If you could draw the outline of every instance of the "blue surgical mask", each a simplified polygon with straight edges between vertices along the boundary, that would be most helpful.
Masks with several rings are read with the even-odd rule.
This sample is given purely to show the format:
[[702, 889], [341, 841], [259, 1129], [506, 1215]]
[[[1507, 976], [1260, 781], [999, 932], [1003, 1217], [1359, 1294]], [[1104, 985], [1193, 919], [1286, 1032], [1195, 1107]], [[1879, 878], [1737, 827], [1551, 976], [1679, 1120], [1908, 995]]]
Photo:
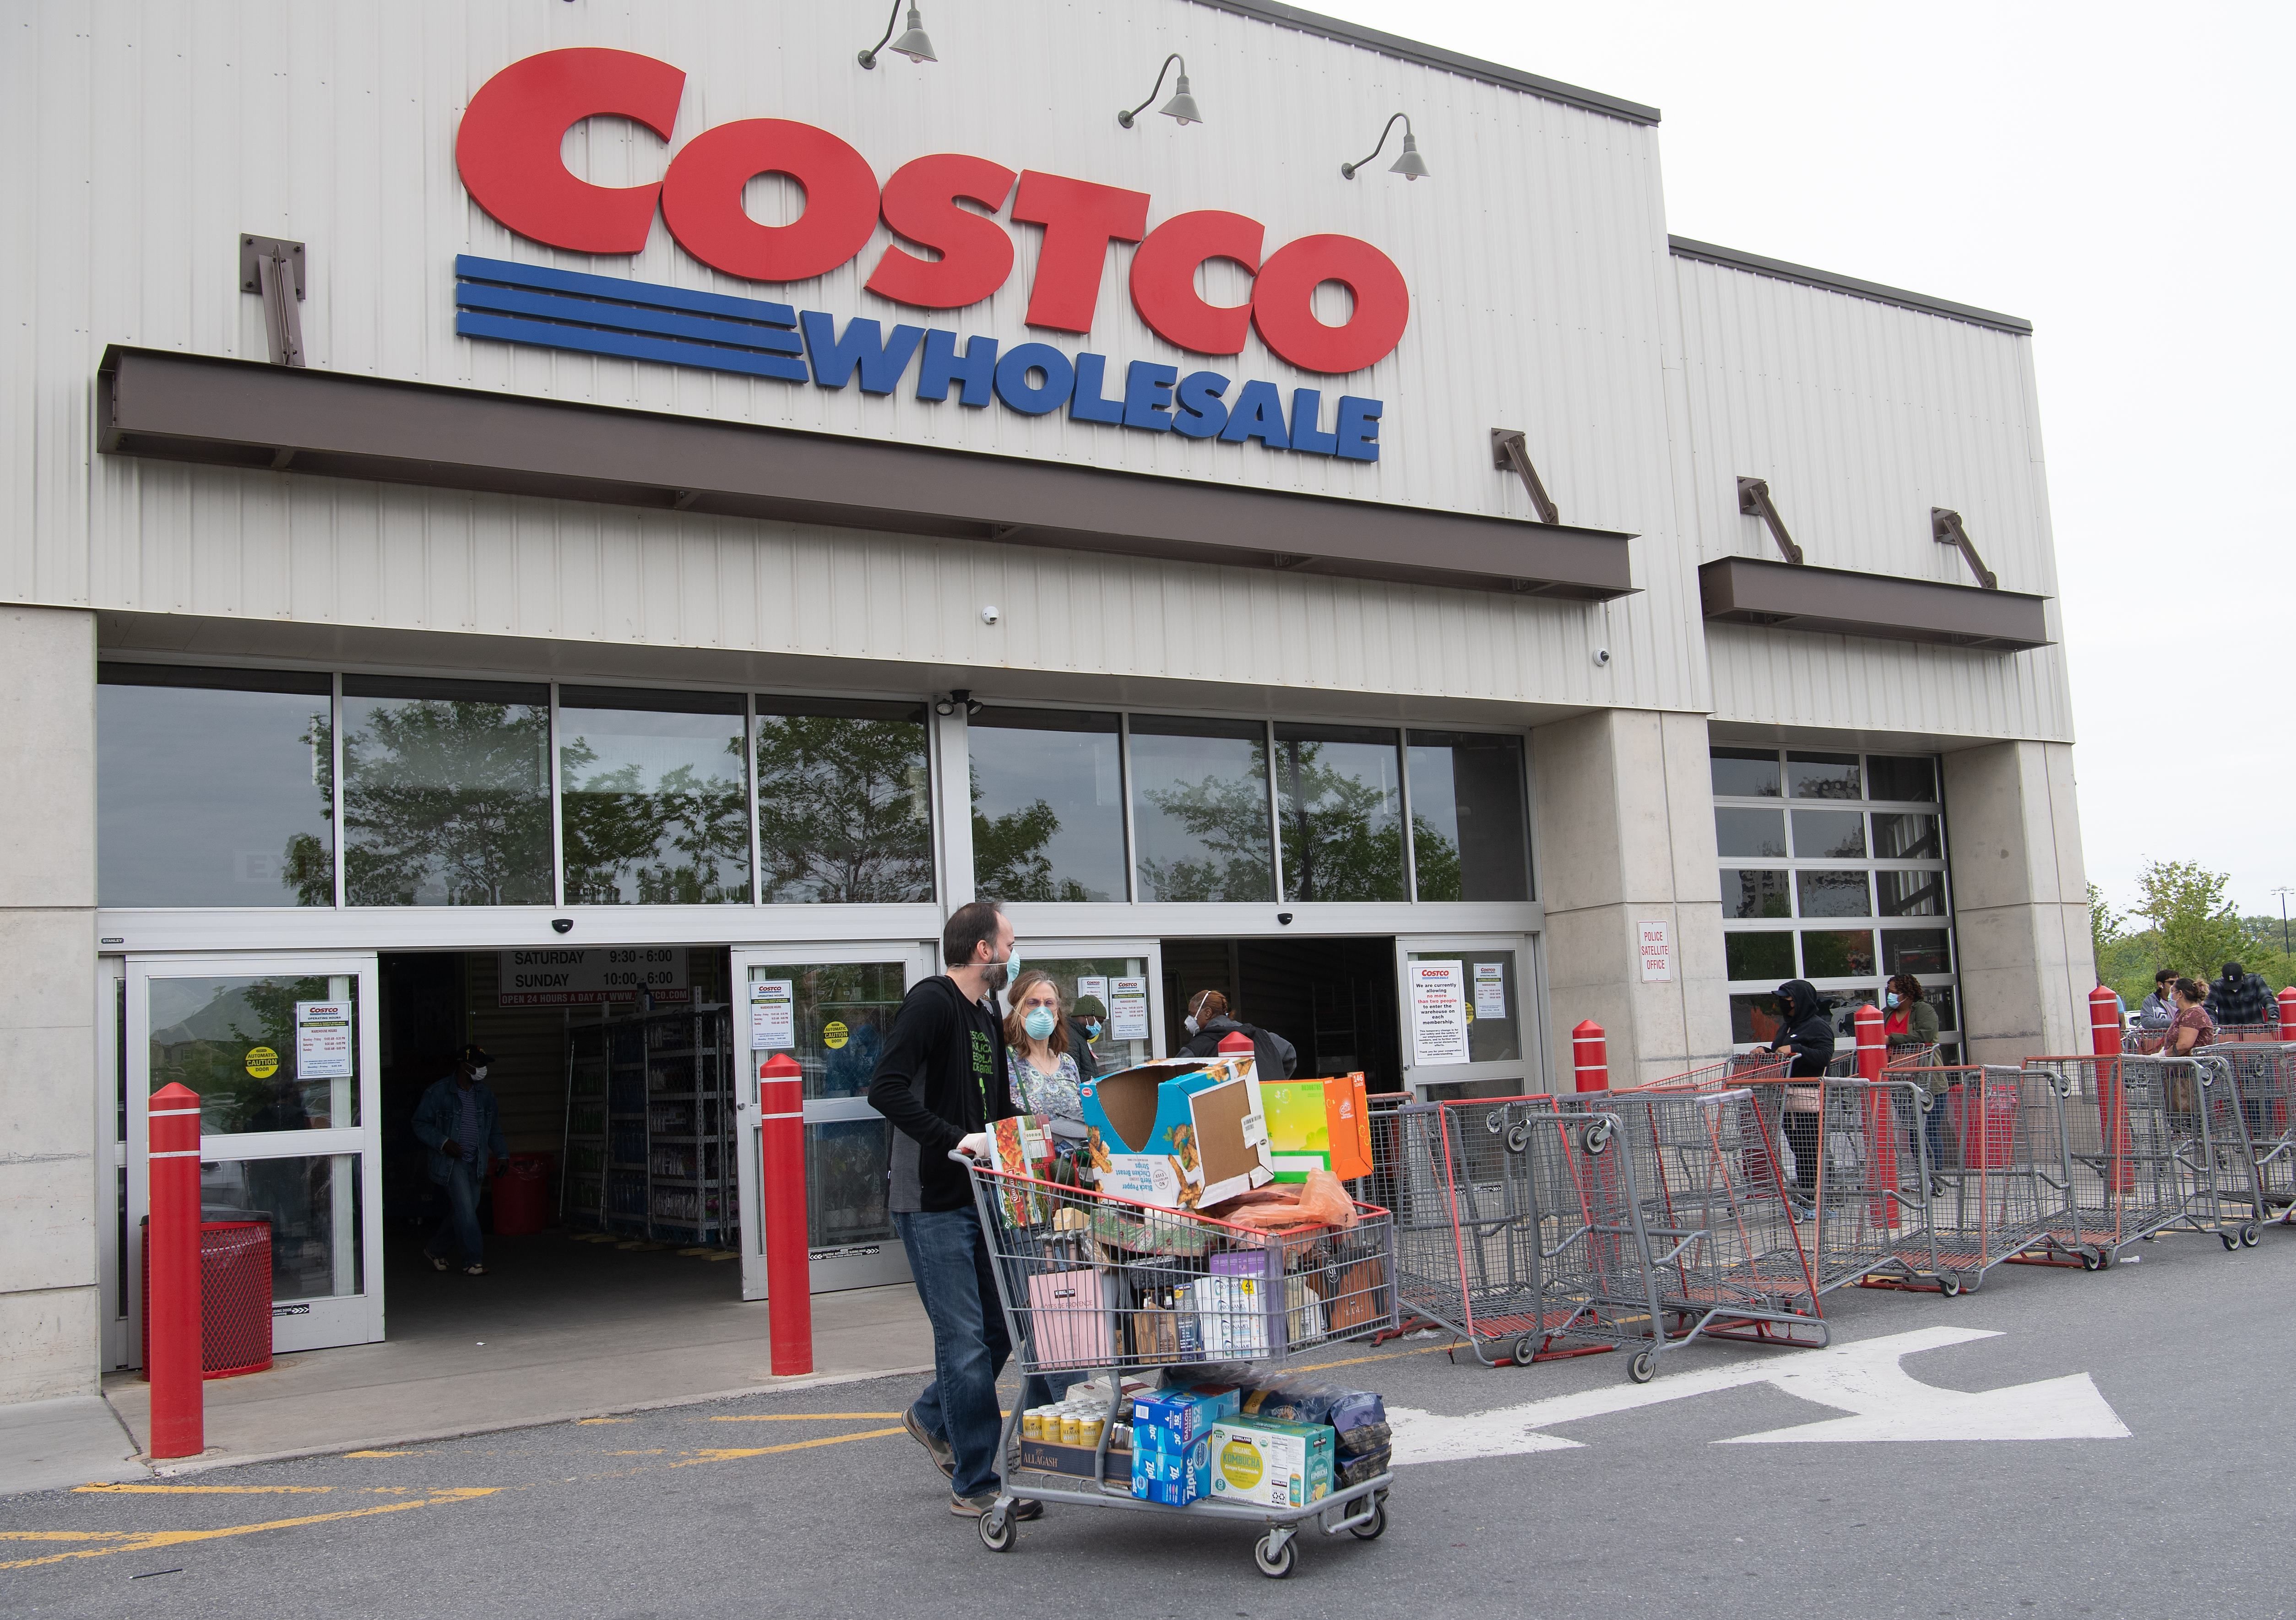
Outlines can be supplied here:
[[1896, 1009], [1900, 1003], [1900, 997], [1896, 992], [1890, 992], [1886, 997], [1886, 1006], [1890, 1009]]
[[1051, 1010], [1039, 1006], [1031, 1009], [1023, 1018], [1023, 1027], [1032, 1039], [1041, 1041], [1050, 1036], [1055, 1026], [1055, 1016]]
[[1086, 1020], [1085, 1027], [1088, 1039], [1097, 1040], [1102, 1029], [1102, 1026], [1098, 1020]]

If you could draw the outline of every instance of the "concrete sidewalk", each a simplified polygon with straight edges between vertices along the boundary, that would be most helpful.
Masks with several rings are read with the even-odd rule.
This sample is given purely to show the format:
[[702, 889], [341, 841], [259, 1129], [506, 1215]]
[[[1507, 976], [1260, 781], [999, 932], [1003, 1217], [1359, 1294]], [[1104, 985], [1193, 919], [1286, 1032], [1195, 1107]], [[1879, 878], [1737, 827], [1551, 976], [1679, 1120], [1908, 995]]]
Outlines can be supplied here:
[[111, 1407], [101, 1395], [85, 1395], [0, 1406], [0, 1497], [86, 1483], [126, 1481], [149, 1477], [149, 1470], [135, 1458], [140, 1447]]
[[[735, 1265], [662, 1250], [631, 1253], [552, 1233], [491, 1241], [487, 1278], [437, 1273], [421, 1263], [390, 1269], [385, 1342], [279, 1356], [269, 1371], [206, 1384], [206, 1456], [161, 1466], [171, 1470], [287, 1453], [371, 1448], [820, 1381], [931, 1368], [931, 1330], [910, 1285], [814, 1296], [815, 1373], [808, 1379], [775, 1379], [769, 1371], [767, 1306], [740, 1302]], [[134, 1373], [109, 1377], [104, 1392], [140, 1448], [149, 1434], [149, 1387]]]

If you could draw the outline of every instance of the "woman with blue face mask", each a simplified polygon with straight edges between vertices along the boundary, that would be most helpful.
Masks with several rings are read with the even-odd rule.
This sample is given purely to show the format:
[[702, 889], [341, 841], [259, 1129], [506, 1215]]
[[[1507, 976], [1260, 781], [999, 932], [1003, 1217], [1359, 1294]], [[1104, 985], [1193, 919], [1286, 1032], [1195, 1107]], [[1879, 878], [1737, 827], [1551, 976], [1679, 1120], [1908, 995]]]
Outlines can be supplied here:
[[1060, 991], [1050, 977], [1039, 969], [1021, 970], [1006, 992], [1010, 1012], [1005, 1022], [1012, 1094], [1023, 1111], [1046, 1117], [1056, 1140], [1082, 1142], [1086, 1135], [1079, 1094], [1080, 1072], [1071, 1050]]

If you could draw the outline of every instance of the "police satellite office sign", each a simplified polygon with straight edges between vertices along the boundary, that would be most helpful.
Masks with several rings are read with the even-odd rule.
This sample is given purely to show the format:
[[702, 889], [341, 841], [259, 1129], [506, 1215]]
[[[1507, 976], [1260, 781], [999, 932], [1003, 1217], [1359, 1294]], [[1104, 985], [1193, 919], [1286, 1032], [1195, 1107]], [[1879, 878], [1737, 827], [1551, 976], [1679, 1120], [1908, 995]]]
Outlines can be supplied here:
[[501, 951], [497, 1004], [504, 1009], [617, 1005], [635, 1003], [648, 991], [656, 1004], [686, 1003], [692, 1000], [687, 951], [683, 947], [619, 946], [583, 948], [544, 948]]

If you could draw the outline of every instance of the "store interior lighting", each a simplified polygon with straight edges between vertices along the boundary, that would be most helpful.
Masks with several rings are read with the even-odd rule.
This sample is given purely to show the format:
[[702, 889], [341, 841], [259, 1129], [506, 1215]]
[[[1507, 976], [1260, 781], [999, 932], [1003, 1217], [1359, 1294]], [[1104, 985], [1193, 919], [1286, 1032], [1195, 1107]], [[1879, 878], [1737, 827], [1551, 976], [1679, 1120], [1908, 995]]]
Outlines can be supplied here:
[[1204, 122], [1203, 117], [1193, 96], [1184, 59], [1177, 53], [1165, 59], [1150, 95], [1138, 105], [1129, 110], [1119, 110], [1117, 119], [1120, 127], [1128, 129], [1133, 127], [1136, 115], [1160, 94], [1166, 73], [1177, 63], [1179, 67], [1175, 94], [1158, 110], [1183, 126]]
[[880, 53], [888, 48], [917, 62], [931, 62], [939, 61], [931, 41], [922, 26], [919, 8], [913, 4], [907, 8], [906, 27], [897, 40], [892, 37], [894, 24], [900, 12], [900, 0], [894, 0], [884, 34], [876, 45], [857, 53], [858, 64], [865, 70], [873, 70]]
[[1400, 155], [1390, 168], [1390, 172], [1401, 175], [1408, 181], [1429, 176], [1430, 171], [1417, 147], [1407, 115], [1399, 111], [1389, 119], [1374, 151], [1364, 159], [1340, 166], [1342, 178], [1352, 179], [1359, 169], [1371, 162], [1383, 149], [1386, 140], [1398, 121], [1403, 124], [1404, 133]]

